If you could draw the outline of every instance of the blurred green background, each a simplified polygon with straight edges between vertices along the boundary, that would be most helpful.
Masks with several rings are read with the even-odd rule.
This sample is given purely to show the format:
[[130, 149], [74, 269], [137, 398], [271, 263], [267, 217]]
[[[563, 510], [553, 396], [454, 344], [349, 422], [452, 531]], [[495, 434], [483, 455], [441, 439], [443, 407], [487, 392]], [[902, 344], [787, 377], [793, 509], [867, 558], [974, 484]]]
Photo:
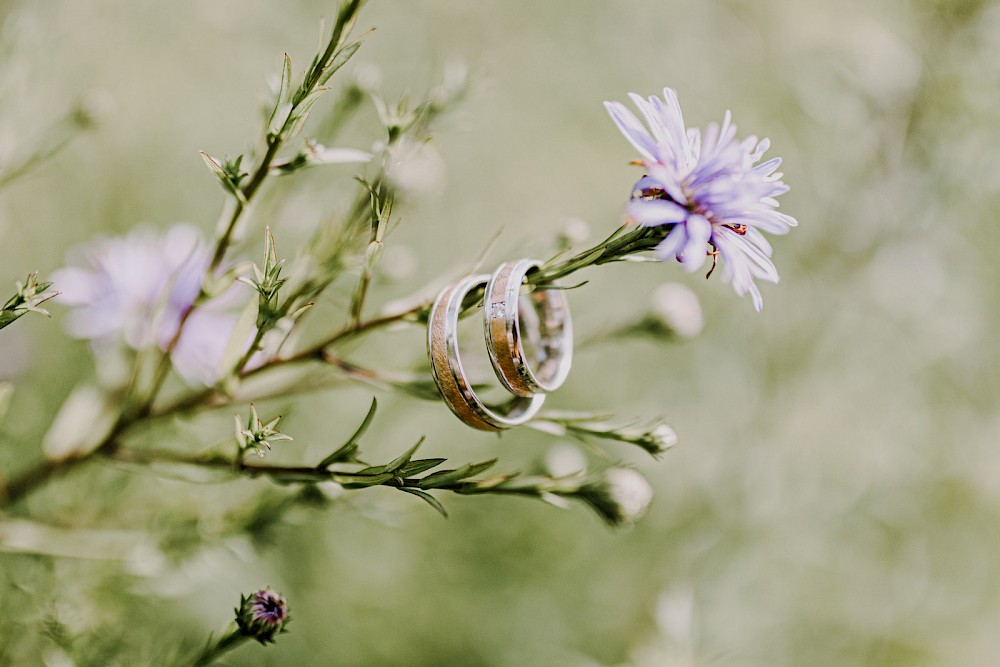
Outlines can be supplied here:
[[[542, 3], [371, 0], [359, 27], [376, 26], [347, 75], [379, 73], [386, 96], [427, 90], [450, 59], [467, 64], [473, 84], [467, 100], [438, 124], [434, 144], [447, 168], [443, 186], [404, 210], [392, 265], [415, 266], [375, 285], [373, 306], [458, 275], [502, 228], [488, 260], [547, 254], [568, 219], [584, 219], [595, 242], [616, 227], [636, 173], [631, 149], [607, 118], [600, 101], [676, 87], [689, 125], [705, 126], [731, 108], [742, 135], [769, 136], [792, 188], [781, 204], [801, 225], [774, 244], [781, 285], [765, 285], [762, 315], [724, 284], [669, 264], [614, 265], [588, 271], [589, 285], [570, 293], [577, 327], [584, 334], [646, 313], [651, 290], [664, 281], [684, 281], [701, 296], [707, 324], [701, 337], [677, 345], [615, 340], [580, 352], [570, 379], [549, 404], [566, 409], [611, 410], [624, 417], [665, 415], [681, 442], [658, 463], [624, 445], [584, 451], [595, 464], [634, 463], [657, 489], [651, 512], [632, 530], [610, 531], [580, 505], [568, 512], [527, 500], [444, 496], [451, 518], [446, 522], [416, 500], [383, 488], [339, 496], [327, 510], [298, 509], [264, 535], [228, 535], [219, 518], [232, 501], [277, 492], [269, 483], [194, 484], [97, 465], [52, 486], [19, 509], [70, 528], [148, 531], [159, 547], [121, 561], [0, 553], [0, 664], [158, 664], [193, 651], [227, 622], [240, 594], [268, 584], [288, 597], [294, 621], [275, 647], [241, 647], [228, 663], [273, 665], [986, 665], [1000, 662], [1000, 460], [996, 328], [1000, 307], [1000, 168], [1000, 5], [978, 0], [559, 1]], [[261, 3], [233, 1], [1, 3], [0, 156], [43, 142], [43, 130], [81, 98], [103, 100], [107, 119], [43, 167], [0, 193], [0, 281], [61, 267], [68, 249], [100, 234], [191, 221], [210, 233], [223, 195], [197, 154], [237, 154], [257, 136], [267, 84], [287, 50], [299, 71], [313, 53], [319, 18], [336, 12], [332, 2]], [[63, 309], [54, 305], [52, 322], [32, 316], [0, 333], [0, 372], [18, 387], [0, 454], [5, 470], [21, 470], [40, 458], [39, 441], [70, 387], [94, 375], [87, 345], [62, 333]], [[500, 456], [502, 469], [535, 467], [558, 440], [522, 429], [498, 438], [466, 429], [441, 406], [380, 393], [383, 408], [366, 441], [372, 457], [386, 460], [426, 433], [425, 453], [465, 461]], [[365, 412], [372, 391], [359, 386], [268, 404], [295, 438], [274, 461], [312, 461], [348, 436]], [[350, 167], [332, 167], [271, 190], [255, 213], [247, 254], [259, 256], [258, 229], [271, 223], [285, 255], [350, 187]], [[379, 335], [350, 353], [388, 369], [413, 367], [423, 355], [420, 329]], [[228, 436], [232, 412], [176, 426], [171, 444]], [[370, 147], [371, 120], [352, 125], [337, 145]], [[344, 287], [320, 310], [337, 327], [348, 297]], [[120, 536], [96, 536], [89, 555]]]

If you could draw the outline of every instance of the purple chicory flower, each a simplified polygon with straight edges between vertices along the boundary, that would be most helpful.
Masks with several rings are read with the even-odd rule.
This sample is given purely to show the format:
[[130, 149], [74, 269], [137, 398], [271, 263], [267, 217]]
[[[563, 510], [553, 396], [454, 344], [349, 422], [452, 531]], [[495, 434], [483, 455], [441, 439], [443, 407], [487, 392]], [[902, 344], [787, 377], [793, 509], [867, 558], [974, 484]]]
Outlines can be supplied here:
[[250, 608], [252, 621], [272, 627], [280, 625], [285, 619], [287, 612], [287, 605], [284, 597], [265, 588], [255, 593], [251, 597]]
[[700, 269], [708, 255], [720, 260], [724, 277], [739, 295], [751, 294], [757, 311], [761, 310], [762, 300], [754, 279], [778, 282], [778, 273], [770, 257], [773, 250], [762, 233], [783, 234], [798, 223], [795, 219], [778, 211], [777, 197], [790, 189], [781, 179], [779, 157], [758, 164], [769, 146], [769, 140], [753, 137], [736, 141], [736, 128], [728, 111], [722, 125], [710, 124], [703, 133], [698, 128], [686, 128], [675, 90], [665, 87], [663, 101], [654, 96], [645, 99], [633, 93], [629, 96], [645, 120], [645, 125], [620, 102], [604, 102], [616, 125], [639, 153], [646, 173], [635, 185], [627, 210], [630, 217], [642, 226], [672, 225], [672, 229], [654, 251], [659, 259], [676, 258], [688, 272]]
[[284, 631], [284, 627], [289, 620], [287, 603], [284, 597], [266, 587], [248, 596], [241, 597], [241, 605], [236, 611], [236, 621], [241, 633], [257, 640], [262, 644], [274, 641], [274, 636]]
[[[163, 232], [141, 226], [125, 236], [101, 238], [70, 252], [68, 265], [51, 276], [61, 293], [57, 300], [69, 306], [66, 325], [71, 336], [91, 340], [95, 353], [117, 343], [137, 350], [155, 346], [166, 349], [184, 313], [199, 295], [203, 275], [209, 261], [209, 250], [198, 230], [190, 225], [178, 224]], [[213, 384], [219, 377], [219, 365], [238, 318], [234, 311], [232, 295], [224, 295], [206, 302], [192, 313], [170, 358], [179, 375], [190, 384]]]

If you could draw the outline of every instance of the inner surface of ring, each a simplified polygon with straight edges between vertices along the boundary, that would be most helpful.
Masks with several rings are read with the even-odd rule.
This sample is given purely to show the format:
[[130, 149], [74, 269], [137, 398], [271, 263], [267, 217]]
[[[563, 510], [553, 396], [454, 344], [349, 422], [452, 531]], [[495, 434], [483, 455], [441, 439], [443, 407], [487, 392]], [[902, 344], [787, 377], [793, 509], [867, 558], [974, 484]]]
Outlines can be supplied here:
[[[527, 299], [522, 298], [522, 302], [527, 301], [530, 305], [529, 309], [519, 308], [520, 320], [529, 312], [529, 326], [533, 320], [538, 332], [535, 336], [536, 349], [532, 355], [530, 346], [525, 349], [527, 359], [535, 358], [537, 367], [536, 376], [541, 383], [549, 384], [555, 381], [560, 370], [560, 364], [567, 352], [567, 343], [569, 339], [566, 328], [568, 317], [564, 295], [558, 294], [551, 290], [537, 290], [528, 295]], [[530, 345], [530, 338], [520, 337]]]
[[523, 295], [525, 278], [541, 264], [533, 260], [520, 260], [502, 265], [493, 276], [486, 296], [490, 311], [486, 313], [490, 350], [498, 376], [508, 389], [517, 395], [528, 396], [540, 391], [545, 392], [554, 390], [563, 382], [568, 371], [572, 352], [572, 334], [567, 299], [562, 292], [552, 289], [537, 289]]
[[488, 281], [488, 275], [469, 277], [442, 291], [432, 310], [428, 341], [429, 353], [434, 378], [441, 394], [452, 411], [465, 423], [478, 429], [493, 431], [509, 428], [525, 422], [537, 411], [544, 396], [516, 397], [497, 405], [487, 405], [479, 398], [465, 373], [458, 349], [458, 322], [464, 296]]

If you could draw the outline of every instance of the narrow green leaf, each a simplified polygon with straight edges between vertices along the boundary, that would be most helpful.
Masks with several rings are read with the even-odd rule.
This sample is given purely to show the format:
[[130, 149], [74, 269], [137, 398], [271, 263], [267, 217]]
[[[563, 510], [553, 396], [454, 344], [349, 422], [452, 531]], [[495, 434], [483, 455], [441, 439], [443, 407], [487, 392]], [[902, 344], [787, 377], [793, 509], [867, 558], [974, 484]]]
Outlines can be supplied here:
[[214, 158], [204, 151], [199, 151], [199, 153], [208, 168], [221, 180], [225, 183], [229, 182], [229, 178], [221, 164]]
[[370, 243], [366, 249], [364, 264], [365, 271], [371, 272], [381, 257], [385, 245], [380, 241], [377, 240]]
[[286, 141], [292, 138], [299, 133], [307, 120], [311, 108], [322, 94], [329, 89], [325, 87], [318, 87], [298, 104], [294, 107], [280, 132], [282, 140]]
[[25, 310], [2, 310], [0, 313], [0, 329], [1, 329], [9, 325], [28, 312]]
[[521, 472], [502, 473], [486, 478], [472, 481], [468, 483], [474, 485], [475, 489], [482, 491], [487, 491], [506, 484], [512, 480], [520, 476]]
[[448, 519], [448, 513], [440, 502], [430, 494], [418, 489], [405, 487], [401, 487], [400, 490], [407, 493], [419, 497], [441, 514], [444, 518]]
[[412, 461], [396, 471], [396, 474], [401, 477], [408, 477], [425, 472], [444, 463], [448, 459], [442, 458], [433, 458], [431, 459], [424, 459]]
[[341, 49], [334, 55], [326, 69], [318, 81], [318, 85], [324, 85], [338, 70], [344, 66], [357, 51], [361, 44], [360, 39], [347, 45]]
[[313, 58], [308, 69], [307, 69], [302, 82], [295, 92], [291, 100], [293, 106], [297, 104], [307, 95], [310, 89], [310, 85], [314, 83], [320, 64], [319, 59], [322, 54], [316, 53]]
[[[318, 481], [315, 475], [293, 471], [280, 471], [267, 473], [273, 483], [284, 486], [295, 484], [305, 484], [314, 483]], [[249, 465], [244, 468], [244, 470], [253, 470], [253, 466]]]
[[[551, 486], [554, 483], [552, 478], [540, 475], [532, 475], [530, 476], [518, 476], [512, 477], [502, 483], [505, 490], [529, 491], [538, 492], [543, 489]], [[473, 481], [477, 488], [496, 488], [494, 487], [481, 487], [479, 482]]]
[[14, 390], [14, 385], [5, 381], [0, 383], [0, 425], [2, 425], [8, 411]]
[[284, 103], [289, 102], [291, 93], [292, 71], [292, 62], [289, 55], [286, 52], [284, 55], [281, 84], [279, 90], [278, 98], [279, 102]]
[[361, 424], [355, 432], [340, 448], [324, 459], [317, 465], [317, 469], [324, 469], [334, 463], [353, 460], [353, 456], [358, 450], [357, 442], [365, 433], [373, 421], [377, 408], [377, 399], [373, 397], [371, 405], [366, 415]]
[[364, 4], [365, 0], [347, 0], [346, 2], [342, 2], [327, 48], [323, 55], [323, 61], [324, 67], [329, 59], [334, 50], [340, 46], [342, 42], [352, 30], [356, 22], [361, 8]]
[[476, 464], [468, 464], [456, 469], [440, 471], [427, 476], [419, 480], [420, 488], [427, 489], [438, 488], [484, 472], [492, 467], [496, 464], [497, 459], [490, 460]]
[[264, 267], [265, 274], [271, 273], [278, 264], [274, 239], [269, 226], [265, 226], [265, 238]]
[[495, 458], [489, 460], [467, 466], [470, 469], [464, 477], [472, 477], [480, 474], [492, 468], [497, 463], [497, 459]]
[[337, 450], [322, 461], [317, 467], [318, 470], [322, 470], [335, 463], [350, 462], [354, 461], [359, 448], [358, 443], [348, 443]]
[[284, 56], [281, 79], [276, 98], [275, 105], [268, 120], [267, 126], [269, 134], [276, 134], [280, 131], [291, 108], [290, 98], [290, 93], [292, 74], [292, 62], [287, 52]]
[[332, 480], [340, 484], [346, 489], [352, 489], [363, 488], [380, 485], [394, 477], [392, 473], [387, 473], [371, 475], [366, 475], [346, 473], [333, 473]]
[[234, 183], [221, 164], [213, 157], [203, 151], [199, 151], [199, 153], [208, 167], [217, 177], [225, 190], [237, 198], [244, 206], [248, 203], [244, 194], [235, 182]]
[[385, 472], [394, 472], [408, 463], [419, 447], [423, 444], [425, 437], [422, 436], [414, 446], [385, 466]]

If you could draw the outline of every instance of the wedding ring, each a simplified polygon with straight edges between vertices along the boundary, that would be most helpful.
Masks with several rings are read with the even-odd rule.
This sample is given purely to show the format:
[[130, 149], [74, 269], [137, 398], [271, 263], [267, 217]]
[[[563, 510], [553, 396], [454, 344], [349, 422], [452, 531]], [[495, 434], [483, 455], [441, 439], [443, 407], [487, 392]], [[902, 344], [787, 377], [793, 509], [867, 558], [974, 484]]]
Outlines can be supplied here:
[[[523, 259], [502, 264], [491, 277], [486, 288], [484, 304], [484, 323], [488, 351], [498, 378], [507, 389], [518, 396], [525, 397], [556, 390], [564, 381], [571, 367], [573, 338], [568, 302], [564, 292], [557, 290], [536, 290], [528, 295], [521, 295], [521, 284], [530, 270], [541, 265], [538, 260]], [[523, 343], [525, 339], [536, 344], [535, 371], [528, 364]]]
[[433, 376], [439, 390], [447, 405], [456, 416], [469, 426], [486, 431], [499, 431], [523, 424], [536, 414], [545, 398], [543, 394], [531, 396], [517, 396], [498, 406], [487, 406], [476, 394], [464, 371], [458, 349], [458, 321], [466, 295], [488, 282], [489, 275], [483, 274], [469, 276], [441, 290], [430, 312], [428, 332], [428, 352]]

